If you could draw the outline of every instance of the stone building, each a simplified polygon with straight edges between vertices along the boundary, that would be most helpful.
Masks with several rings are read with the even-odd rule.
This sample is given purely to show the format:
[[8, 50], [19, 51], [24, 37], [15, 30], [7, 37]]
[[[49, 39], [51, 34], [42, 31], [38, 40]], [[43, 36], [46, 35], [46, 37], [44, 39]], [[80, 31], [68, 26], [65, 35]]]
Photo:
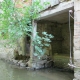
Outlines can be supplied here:
[[[51, 34], [55, 36], [54, 37], [52, 40], [51, 45], [52, 51], [51, 49], [52, 55], [52, 59], [53, 59], [55, 63], [54, 63], [56, 67], [59, 66], [59, 67], [63, 67], [65, 68], [70, 66], [70, 67], [74, 68], [74, 80], [80, 80], [80, 44], [79, 46], [80, 42], [80, 14], [79, 16], [80, 12], [80, 0], [50, 0], [50, 5], [45, 8], [45, 10], [44, 10], [39, 13], [40, 15], [39, 19], [33, 21], [33, 26], [34, 26], [33, 33], [33, 37], [34, 39], [36, 34], [34, 32], [39, 31], [41, 33], [42, 31], [46, 31]], [[31, 44], [30, 61], [31, 64], [29, 65], [32, 67], [34, 67], [34, 63], [36, 63], [36, 60], [35, 62], [33, 61], [34, 57], [33, 52], [34, 54], [34, 49], [32, 45]], [[41, 0], [42, 3], [44, 1], [42, 0]], [[47, 0], [44, 0], [45, 1]]]
[[[67, 68], [73, 68], [74, 70], [74, 79], [72, 80], [80, 80], [80, 44], [79, 46], [80, 42], [80, 7], [79, 3], [80, 5], [80, 0], [41, 0], [41, 4], [46, 1], [49, 1], [50, 3], [49, 5], [45, 7], [45, 9], [40, 12], [40, 17], [38, 19], [34, 20], [33, 21], [33, 26], [34, 26], [33, 30], [33, 38], [35, 38], [36, 34], [37, 33], [34, 33], [38, 31], [40, 34], [41, 36], [41, 32], [45, 31], [48, 32], [48, 33], [53, 35], [55, 37], [50, 41], [52, 41], [51, 44], [51, 49], [48, 49], [48, 52], [51, 52], [51, 58], [54, 62], [54, 66], [57, 67], [66, 69]], [[36, 68], [40, 68], [44, 66], [42, 66], [43, 61], [41, 62], [35, 58], [34, 54], [33, 56], [34, 51], [34, 47], [32, 45], [33, 42], [31, 41], [30, 51], [28, 51], [30, 55], [30, 59], [28, 63], [30, 67]], [[19, 0], [24, 2], [25, 3], [23, 4], [31, 4], [33, 0], [32, 1], [30, 0], [29, 1], [28, 3], [25, 2], [27, 0]], [[22, 46], [27, 46], [24, 44], [26, 43], [24, 38], [21, 43], [25, 43], [21, 45]], [[19, 4], [15, 6], [20, 7], [22, 6]], [[26, 49], [22, 49], [23, 51]], [[29, 40], [29, 38], [26, 39]], [[28, 45], [27, 47], [29, 48]]]

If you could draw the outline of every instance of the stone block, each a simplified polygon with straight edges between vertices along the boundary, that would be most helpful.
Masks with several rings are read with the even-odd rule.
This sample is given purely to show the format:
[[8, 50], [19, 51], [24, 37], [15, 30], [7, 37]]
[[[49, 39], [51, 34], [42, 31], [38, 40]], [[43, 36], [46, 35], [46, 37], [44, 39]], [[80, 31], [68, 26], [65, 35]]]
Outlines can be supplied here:
[[78, 80], [80, 80], [80, 72], [75, 72], [74, 75], [74, 77]]
[[76, 59], [78, 60], [74, 60], [74, 63], [76, 67], [80, 67], [80, 59]]
[[80, 50], [74, 50], [74, 59], [80, 59]]
[[[74, 49], [76, 50], [80, 50], [80, 36], [74, 36]], [[75, 34], [76, 34], [76, 33], [75, 32]]]
[[75, 8], [74, 6], [75, 11], [79, 11], [80, 10], [79, 6], [80, 8], [80, 0], [74, 0], [74, 4]]
[[77, 80], [75, 77], [73, 80]]

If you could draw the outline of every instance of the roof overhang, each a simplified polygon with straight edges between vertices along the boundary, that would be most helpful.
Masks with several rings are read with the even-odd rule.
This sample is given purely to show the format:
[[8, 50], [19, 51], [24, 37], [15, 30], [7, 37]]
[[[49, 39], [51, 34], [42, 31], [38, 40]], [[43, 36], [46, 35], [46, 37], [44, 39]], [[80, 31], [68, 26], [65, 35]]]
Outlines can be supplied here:
[[[40, 17], [37, 19], [41, 20], [45, 20], [54, 21], [62, 23], [64, 23], [68, 21], [68, 18], [69, 14], [68, 16], [69, 10], [74, 10], [74, 2], [72, 1], [67, 1], [69, 2], [65, 2], [61, 3], [58, 5], [50, 9], [48, 9], [44, 11], [40, 12]], [[73, 20], [72, 18], [71, 20]]]

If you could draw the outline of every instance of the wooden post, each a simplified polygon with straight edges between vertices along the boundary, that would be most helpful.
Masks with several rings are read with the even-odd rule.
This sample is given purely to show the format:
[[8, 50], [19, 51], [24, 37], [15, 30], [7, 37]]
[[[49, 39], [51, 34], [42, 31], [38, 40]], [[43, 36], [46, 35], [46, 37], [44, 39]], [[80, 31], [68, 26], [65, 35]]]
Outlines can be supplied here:
[[74, 0], [74, 66], [75, 64], [74, 73], [74, 79], [72, 80], [80, 80], [80, 0]]

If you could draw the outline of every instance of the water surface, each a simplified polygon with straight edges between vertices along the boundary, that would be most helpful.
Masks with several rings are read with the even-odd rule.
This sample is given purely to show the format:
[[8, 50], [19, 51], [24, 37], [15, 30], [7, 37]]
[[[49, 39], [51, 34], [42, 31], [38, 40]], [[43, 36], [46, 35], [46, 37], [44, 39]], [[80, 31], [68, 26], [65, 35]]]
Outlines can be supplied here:
[[45, 69], [33, 71], [32, 70], [22, 69], [16, 68], [12, 65], [9, 64], [2, 61], [0, 61], [0, 80], [72, 80], [73, 78], [73, 73], [65, 72], [61, 72], [57, 70], [53, 69]]

